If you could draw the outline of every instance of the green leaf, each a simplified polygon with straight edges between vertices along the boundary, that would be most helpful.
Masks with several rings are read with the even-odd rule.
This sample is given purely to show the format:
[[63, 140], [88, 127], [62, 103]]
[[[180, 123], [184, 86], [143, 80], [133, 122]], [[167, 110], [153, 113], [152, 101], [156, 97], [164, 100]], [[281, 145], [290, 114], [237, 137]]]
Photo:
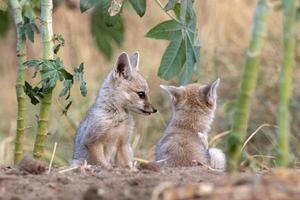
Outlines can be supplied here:
[[65, 80], [72, 80], [72, 84], [73, 82], [73, 75], [71, 74], [63, 68], [64, 69], [60, 69], [59, 72], [61, 73]]
[[80, 10], [82, 13], [91, 8], [95, 6], [100, 3], [101, 0], [80, 0]]
[[177, 2], [177, 0], [169, 0], [164, 9], [166, 11], [173, 10]]
[[186, 17], [187, 9], [189, 1], [190, 0], [183, 0], [185, 1], [181, 1], [180, 6], [180, 21], [184, 24], [186, 24]]
[[60, 47], [64, 46], [65, 42], [65, 41], [62, 35], [60, 34], [54, 34], [53, 39], [55, 43], [53, 51], [54, 51], [54, 54], [57, 54], [60, 49]]
[[35, 33], [39, 33], [39, 30], [35, 23], [35, 18], [31, 19], [27, 17], [24, 17], [24, 23], [22, 27], [21, 28], [21, 32], [22, 30], [23, 34], [26, 34], [27, 38], [32, 42], [34, 42], [34, 35]]
[[72, 101], [70, 101], [64, 109], [62, 113], [64, 114], [62, 115], [67, 115], [67, 113], [69, 109], [72, 104]]
[[49, 92], [54, 89], [58, 80], [63, 81], [65, 76], [70, 76], [66, 74], [65, 73], [63, 62], [60, 58], [55, 59], [57, 60], [44, 60], [44, 66], [42, 70], [41, 71], [41, 75], [43, 83], [42, 89], [43, 87], [43, 92]]
[[37, 75], [37, 73], [40, 69], [40, 67], [43, 63], [43, 61], [39, 60], [30, 60], [23, 63], [23, 64], [27, 66], [27, 67], [31, 67], [33, 66], [35, 70], [32, 78], [35, 78]]
[[41, 65], [43, 62], [44, 61], [38, 60], [29, 60], [23, 63], [23, 64], [30, 67], [32, 66], [36, 67]]
[[185, 85], [189, 83], [192, 79], [193, 72], [195, 61], [192, 48], [193, 48], [187, 40], [184, 41], [185, 45], [185, 48], [186, 60], [183, 68], [181, 74], [180, 79], [180, 83], [181, 85]]
[[174, 20], [168, 20], [170, 21], [165, 21], [157, 25], [150, 30], [146, 35], [146, 37], [158, 39], [172, 40], [176, 40], [182, 36], [182, 25], [177, 22]]
[[[107, 10], [109, 7], [109, 4], [107, 5], [103, 3], [107, 3], [107, 1], [105, 1], [95, 8], [92, 14], [91, 21], [92, 19], [91, 26], [91, 30], [92, 34], [94, 37], [98, 48], [104, 55], [106, 59], [111, 60], [113, 52], [113, 48], [112, 47], [113, 43], [118, 44], [116, 45], [120, 46], [124, 40], [124, 36], [125, 28], [124, 24], [123, 19], [119, 14], [115, 16], [109, 18]], [[101, 6], [103, 5], [107, 7], [107, 9], [103, 11], [103, 7], [98, 7]], [[100, 19], [105, 19], [103, 20], [98, 20]], [[104, 20], [107, 19], [106, 21]]]
[[8, 11], [4, 11], [0, 10], [0, 39], [6, 34], [10, 26], [10, 23]]
[[30, 98], [32, 104], [35, 105], [39, 103], [40, 101], [40, 99], [38, 99], [43, 97], [43, 96], [41, 92], [41, 89], [37, 87], [33, 88], [32, 87], [26, 80], [24, 86], [24, 91], [26, 95]]
[[173, 9], [173, 11], [178, 19], [180, 18], [180, 3], [176, 3]]
[[145, 36], [157, 39], [164, 39], [172, 41], [167, 48], [162, 58], [158, 74], [162, 78], [168, 80], [172, 79], [177, 75], [179, 75], [180, 84], [185, 85], [191, 82], [192, 78], [199, 75], [199, 69], [198, 64], [200, 60], [200, 44], [196, 26], [196, 19], [197, 21], [195, 10], [193, 6], [193, 0], [179, 1], [182, 3], [177, 3], [177, 1], [169, 0], [169, 1], [165, 8], [167, 10], [173, 10], [177, 17], [180, 22], [173, 20], [166, 21], [161, 23], [157, 25], [148, 32]]
[[162, 78], [166, 80], [169, 80], [176, 76], [180, 71], [185, 61], [184, 42], [180, 38], [177, 40], [175, 40], [170, 43], [165, 52], [163, 56], [161, 61], [159, 70], [158, 75]]
[[[180, 83], [181, 85], [185, 85], [191, 82], [194, 69], [196, 72], [197, 68], [196, 69], [195, 66], [199, 61], [200, 53], [200, 45], [198, 40], [197, 33], [187, 32], [187, 35], [186, 33], [184, 41], [185, 43], [185, 53], [186, 57], [185, 64], [182, 70], [180, 77]], [[192, 38], [195, 38], [196, 42], [192, 41]], [[194, 34], [196, 35], [191, 35]]]
[[140, 17], [143, 17], [146, 11], [146, 0], [129, 0], [130, 3]]
[[66, 96], [65, 100], [66, 99], [67, 101], [70, 97], [71, 91], [71, 89], [73, 85], [73, 78], [72, 80], [68, 79], [70, 80], [64, 80], [64, 86], [59, 96], [61, 97]]
[[61, 44], [58, 44], [54, 46], [54, 54], [57, 54], [61, 46]]
[[23, 9], [24, 15], [24, 23], [21, 29], [23, 29], [22, 31], [27, 37], [31, 42], [34, 42], [34, 34], [37, 33], [38, 35], [39, 31], [39, 30], [35, 22], [36, 17], [34, 12], [32, 3], [28, 1], [29, 2], [25, 2]]
[[79, 67], [74, 69], [75, 73], [75, 76], [79, 82], [80, 86], [80, 89], [82, 96], [86, 96], [87, 94], [87, 90], [86, 83], [83, 76], [84, 74], [84, 63], [81, 63]]

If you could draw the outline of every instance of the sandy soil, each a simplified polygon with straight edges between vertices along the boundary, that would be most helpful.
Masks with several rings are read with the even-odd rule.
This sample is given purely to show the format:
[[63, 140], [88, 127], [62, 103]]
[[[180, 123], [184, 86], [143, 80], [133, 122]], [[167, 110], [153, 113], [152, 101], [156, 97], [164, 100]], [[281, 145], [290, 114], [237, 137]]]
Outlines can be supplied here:
[[33, 172], [38, 174], [29, 173], [19, 168], [0, 168], [0, 199], [71, 199], [124, 199], [128, 200], [133, 199], [149, 199], [153, 200], [160, 199], [168, 200], [175, 199], [220, 199], [224, 200], [229, 199], [256, 199], [260, 200], [273, 199], [300, 199], [300, 170], [295, 169], [287, 170], [270, 170], [256, 174], [248, 172], [241, 173], [240, 175], [231, 175], [202, 167], [178, 168], [161, 169], [151, 166], [144, 166], [137, 170], [122, 169], [118, 168], [109, 169], [105, 169], [98, 167], [84, 167], [65, 171], [66, 168], [54, 168], [50, 173], [37, 171]]

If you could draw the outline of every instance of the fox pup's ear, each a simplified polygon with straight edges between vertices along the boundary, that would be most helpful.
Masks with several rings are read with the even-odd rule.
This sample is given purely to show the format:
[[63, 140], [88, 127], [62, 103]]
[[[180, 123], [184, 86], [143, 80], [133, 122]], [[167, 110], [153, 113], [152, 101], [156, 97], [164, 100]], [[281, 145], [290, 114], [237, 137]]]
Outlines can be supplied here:
[[134, 53], [133, 54], [130, 58], [130, 62], [132, 67], [136, 69], [137, 72], [139, 69], [139, 62], [140, 56], [138, 51], [137, 51]]
[[170, 96], [173, 102], [174, 100], [174, 102], [178, 101], [179, 97], [181, 96], [183, 91], [183, 87], [182, 86], [178, 87], [172, 86], [160, 85], [161, 88], [167, 92], [168, 92], [168, 93]]
[[204, 93], [208, 104], [213, 105], [216, 100], [217, 100], [217, 89], [219, 85], [220, 81], [219, 77], [218, 79], [213, 82], [205, 87], [204, 89]]
[[124, 52], [120, 54], [116, 62], [114, 70], [115, 74], [115, 77], [122, 77], [126, 79], [131, 75], [132, 71], [132, 70], [128, 54]]

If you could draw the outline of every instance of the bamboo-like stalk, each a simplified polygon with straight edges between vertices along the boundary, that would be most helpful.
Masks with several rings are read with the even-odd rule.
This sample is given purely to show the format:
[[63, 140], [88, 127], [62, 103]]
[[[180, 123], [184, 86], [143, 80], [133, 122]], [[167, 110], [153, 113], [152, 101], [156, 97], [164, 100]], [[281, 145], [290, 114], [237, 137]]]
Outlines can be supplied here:
[[250, 112], [251, 98], [255, 90], [260, 63], [261, 58], [261, 54], [264, 43], [265, 38], [267, 34], [267, 23], [270, 10], [270, 7], [267, 0], [259, 0], [256, 9], [255, 13], [254, 26], [252, 32], [252, 38], [248, 47], [247, 56], [246, 60], [238, 98], [233, 118], [233, 123], [232, 130], [228, 139], [228, 148], [227, 152], [228, 158], [228, 167], [230, 171], [235, 171], [237, 170], [242, 151], [241, 148], [246, 135], [246, 131], [248, 123]]
[[296, 22], [297, 4], [298, 0], [283, 0], [284, 12], [284, 17], [283, 21], [284, 25], [284, 38], [283, 61], [280, 75], [279, 88], [279, 99], [278, 122], [278, 145], [279, 155], [278, 162], [279, 166], [288, 166], [289, 162], [289, 144], [290, 126], [289, 103], [291, 95], [292, 85], [293, 70], [295, 62], [295, 50], [296, 40], [295, 36]]
[[18, 66], [16, 84], [17, 107], [17, 125], [16, 132], [15, 145], [14, 160], [15, 164], [22, 159], [23, 155], [23, 147], [25, 128], [25, 93], [23, 88], [26, 76], [25, 71], [25, 67], [23, 64], [26, 60], [26, 45], [25, 38], [21, 31], [23, 25], [22, 8], [18, 1], [19, 0], [10, 0], [10, 4], [14, 21], [16, 28], [16, 46], [17, 50], [16, 53]]
[[[52, 98], [52, 90], [44, 95], [41, 101], [37, 135], [35, 140], [33, 156], [37, 159], [44, 159], [44, 152], [46, 140], [48, 133], [48, 126], [49, 116]], [[52, 0], [41, 0], [41, 29], [43, 48], [43, 59], [54, 59], [53, 44], [53, 39], [52, 18], [52, 14], [53, 4]]]

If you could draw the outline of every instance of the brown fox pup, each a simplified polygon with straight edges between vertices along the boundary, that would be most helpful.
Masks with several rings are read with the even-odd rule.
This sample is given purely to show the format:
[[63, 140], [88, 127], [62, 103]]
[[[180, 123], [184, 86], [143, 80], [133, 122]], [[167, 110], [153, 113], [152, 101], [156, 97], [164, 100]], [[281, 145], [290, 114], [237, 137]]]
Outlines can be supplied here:
[[90, 164], [99, 164], [106, 167], [117, 166], [132, 166], [133, 154], [129, 141], [130, 136], [134, 123], [130, 112], [134, 112], [145, 115], [149, 115], [157, 110], [151, 105], [149, 97], [149, 88], [147, 83], [143, 76], [138, 72], [139, 58], [139, 53], [135, 52], [129, 59], [128, 53], [123, 53], [119, 56], [113, 69], [104, 81], [95, 102], [91, 107], [86, 118], [80, 125], [77, 132], [73, 157], [72, 165], [80, 164], [85, 160]]
[[207, 135], [214, 117], [214, 113], [216, 108], [216, 101], [217, 97], [216, 90], [219, 84], [219, 79], [208, 85], [191, 84], [184, 87], [166, 86], [161, 85], [161, 88], [167, 91], [171, 97], [172, 101], [173, 113], [170, 121], [164, 133], [156, 147], [156, 159], [161, 165], [170, 167], [191, 166], [196, 163], [202, 163], [210, 166], [216, 169], [224, 170], [226, 162], [224, 153], [221, 150], [214, 148], [209, 149]]

